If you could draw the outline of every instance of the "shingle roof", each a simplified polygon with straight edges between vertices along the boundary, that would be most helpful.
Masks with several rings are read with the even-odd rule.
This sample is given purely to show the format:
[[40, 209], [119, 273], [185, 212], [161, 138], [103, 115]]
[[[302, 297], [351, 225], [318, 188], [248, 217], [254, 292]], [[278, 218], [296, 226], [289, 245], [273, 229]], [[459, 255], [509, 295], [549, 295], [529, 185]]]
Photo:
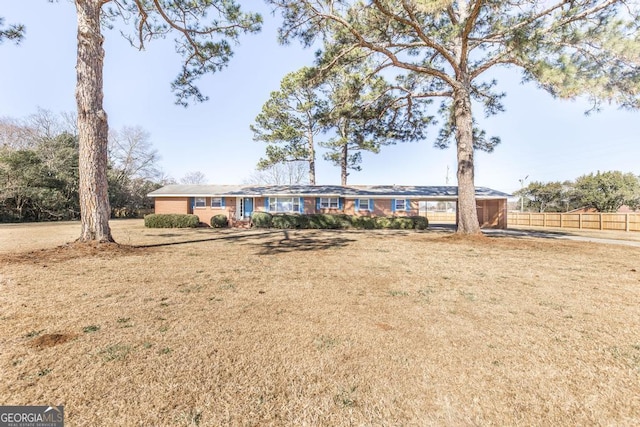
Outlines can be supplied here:
[[[285, 196], [366, 197], [389, 198], [401, 197], [410, 198], [453, 199], [457, 198], [458, 186], [401, 186], [391, 185], [351, 186], [319, 185], [189, 185], [168, 185], [149, 193], [149, 197], [234, 197], [238, 196], [251, 197]], [[508, 198], [509, 194], [484, 187], [476, 187], [476, 198]]]

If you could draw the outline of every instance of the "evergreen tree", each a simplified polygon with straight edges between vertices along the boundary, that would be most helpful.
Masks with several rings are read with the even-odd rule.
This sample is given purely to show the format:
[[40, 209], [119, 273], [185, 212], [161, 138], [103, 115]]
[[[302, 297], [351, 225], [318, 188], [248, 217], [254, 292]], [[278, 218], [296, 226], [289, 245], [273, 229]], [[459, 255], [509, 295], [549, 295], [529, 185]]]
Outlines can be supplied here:
[[628, 108], [640, 108], [640, 24], [638, 3], [618, 0], [499, 1], [495, 0], [454, 1], [446, 0], [343, 0], [268, 0], [283, 13], [284, 22], [279, 33], [283, 42], [298, 38], [309, 47], [322, 37], [337, 59], [357, 48], [366, 49], [377, 64], [377, 70], [395, 71], [417, 84], [417, 95], [441, 100], [439, 111], [443, 118], [437, 146], [456, 144], [458, 165], [459, 233], [480, 233], [476, 208], [474, 176], [474, 149], [491, 150], [500, 140], [488, 137], [475, 124], [472, 101], [481, 105], [488, 116], [502, 111], [501, 96], [496, 81], [486, 75], [495, 67], [511, 67], [521, 71], [525, 80], [531, 80], [555, 96], [563, 98], [588, 97], [596, 110], [602, 101], [613, 102]]
[[290, 162], [304, 162], [308, 164], [308, 180], [311, 185], [316, 185], [316, 136], [323, 130], [320, 120], [327, 103], [321, 97], [318, 91], [317, 71], [312, 68], [306, 67], [288, 74], [281, 81], [280, 89], [271, 93], [269, 100], [264, 104], [260, 113], [250, 127], [254, 134], [254, 140], [267, 143], [266, 152], [266, 157], [261, 159], [258, 164], [258, 170], [264, 170], [278, 164]]
[[184, 59], [181, 72], [171, 85], [177, 96], [177, 103], [186, 106], [189, 100], [202, 101], [207, 99], [195, 85], [197, 79], [204, 74], [218, 71], [226, 66], [232, 54], [231, 44], [237, 41], [241, 33], [254, 33], [260, 30], [261, 16], [254, 14], [244, 14], [234, 0], [199, 0], [183, 1], [161, 0], [148, 1], [138, 0], [75, 0], [78, 27], [77, 76], [76, 94], [80, 148], [79, 159], [79, 190], [82, 224], [80, 241], [92, 241], [107, 242], [113, 241], [108, 221], [111, 213], [108, 190], [108, 126], [107, 115], [103, 108], [103, 76], [104, 56], [102, 28], [111, 26], [115, 20], [122, 19], [125, 23], [132, 23], [135, 29], [128, 37], [131, 43], [141, 49], [152, 39], [165, 37], [171, 33], [177, 34], [176, 51]]

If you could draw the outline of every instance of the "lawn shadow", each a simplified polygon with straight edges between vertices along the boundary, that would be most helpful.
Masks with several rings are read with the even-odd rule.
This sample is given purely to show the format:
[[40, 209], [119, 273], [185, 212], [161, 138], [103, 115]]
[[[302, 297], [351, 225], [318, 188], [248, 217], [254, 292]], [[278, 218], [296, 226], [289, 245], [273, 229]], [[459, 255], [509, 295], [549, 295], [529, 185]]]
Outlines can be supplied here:
[[489, 237], [496, 238], [502, 238], [506, 237], [511, 238], [530, 238], [553, 239], [561, 239], [566, 238], [572, 235], [571, 233], [559, 231], [550, 231], [546, 230], [544, 231], [521, 229], [483, 229], [483, 233]]
[[344, 248], [356, 239], [347, 238], [344, 232], [337, 230], [324, 230], [320, 232], [306, 230], [305, 234], [297, 233], [292, 230], [278, 230], [282, 238], [278, 240], [272, 240], [261, 244], [261, 250], [256, 253], [258, 255], [273, 255], [293, 252], [308, 251], [317, 251]]
[[[176, 246], [196, 243], [216, 241], [237, 241], [237, 242], [263, 239], [266, 236], [279, 233], [279, 231], [275, 231], [259, 230], [261, 231], [239, 232], [235, 232], [208, 238], [198, 238], [160, 243], [142, 244], [132, 245], [137, 248], [150, 248], [170, 246]], [[165, 234], [158, 236], [162, 237], [173, 237], [177, 235]]]

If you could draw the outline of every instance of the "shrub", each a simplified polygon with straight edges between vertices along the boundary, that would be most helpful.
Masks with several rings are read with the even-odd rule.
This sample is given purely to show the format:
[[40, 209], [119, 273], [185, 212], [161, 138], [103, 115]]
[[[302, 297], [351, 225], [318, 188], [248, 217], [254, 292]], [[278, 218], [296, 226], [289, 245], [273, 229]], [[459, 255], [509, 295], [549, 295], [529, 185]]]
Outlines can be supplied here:
[[269, 213], [265, 212], [253, 212], [251, 216], [251, 222], [253, 227], [260, 228], [270, 228], [272, 225], [272, 220], [273, 216]]
[[228, 227], [228, 219], [226, 215], [224, 214], [218, 214], [214, 216], [213, 216], [210, 221], [211, 226], [215, 228], [223, 228]]
[[312, 214], [308, 216], [309, 221], [308, 228], [315, 229], [333, 229], [346, 228], [343, 224], [338, 215], [328, 214]]
[[354, 227], [360, 229], [376, 229], [376, 217], [360, 216], [351, 216], [351, 222]]
[[199, 226], [199, 220], [198, 216], [189, 214], [149, 214], [144, 217], [145, 226], [149, 228], [194, 228]]
[[414, 228], [417, 230], [424, 230], [428, 228], [429, 226], [428, 220], [426, 217], [422, 216], [411, 216], [413, 217], [409, 217], [413, 220], [414, 224]]
[[376, 217], [374, 218], [375, 224], [375, 228], [380, 229], [386, 229], [395, 228], [397, 227], [393, 227], [394, 223], [394, 218], [392, 217]]
[[392, 228], [397, 229], [412, 229], [416, 228], [416, 225], [414, 219], [409, 217], [394, 217], [392, 223]]
[[[272, 227], [280, 229], [293, 229], [302, 228], [301, 226], [305, 220], [302, 219], [304, 216], [293, 214], [277, 214], [272, 217]], [[306, 222], [308, 223], [308, 219]]]

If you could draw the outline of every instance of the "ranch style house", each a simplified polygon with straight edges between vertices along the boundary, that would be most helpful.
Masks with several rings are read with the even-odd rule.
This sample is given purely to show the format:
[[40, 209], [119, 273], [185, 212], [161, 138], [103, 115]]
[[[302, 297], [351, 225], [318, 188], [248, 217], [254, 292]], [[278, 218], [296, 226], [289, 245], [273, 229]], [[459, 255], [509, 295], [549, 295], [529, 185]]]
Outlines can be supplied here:
[[[196, 214], [202, 222], [208, 224], [214, 215], [223, 214], [227, 216], [231, 226], [247, 225], [253, 212], [314, 214], [319, 213], [377, 216], [426, 216], [426, 203], [434, 201], [457, 202], [457, 186], [412, 186], [378, 185], [365, 186], [305, 185], [167, 185], [148, 194], [154, 199], [155, 214]], [[507, 198], [511, 195], [483, 187], [476, 187], [476, 195], [478, 214], [481, 227], [488, 228], [507, 228]]]
[[[313, 214], [320, 213], [378, 216], [426, 216], [426, 203], [435, 201], [458, 202], [458, 187], [452, 186], [352, 185], [348, 186], [330, 185], [167, 185], [148, 194], [154, 199], [155, 214], [193, 214], [198, 216], [200, 221], [208, 224], [212, 216], [220, 214], [226, 215], [231, 226], [247, 225], [253, 212]], [[476, 187], [476, 201], [480, 226], [486, 228], [507, 228], [507, 198], [509, 194], [483, 187]]]

